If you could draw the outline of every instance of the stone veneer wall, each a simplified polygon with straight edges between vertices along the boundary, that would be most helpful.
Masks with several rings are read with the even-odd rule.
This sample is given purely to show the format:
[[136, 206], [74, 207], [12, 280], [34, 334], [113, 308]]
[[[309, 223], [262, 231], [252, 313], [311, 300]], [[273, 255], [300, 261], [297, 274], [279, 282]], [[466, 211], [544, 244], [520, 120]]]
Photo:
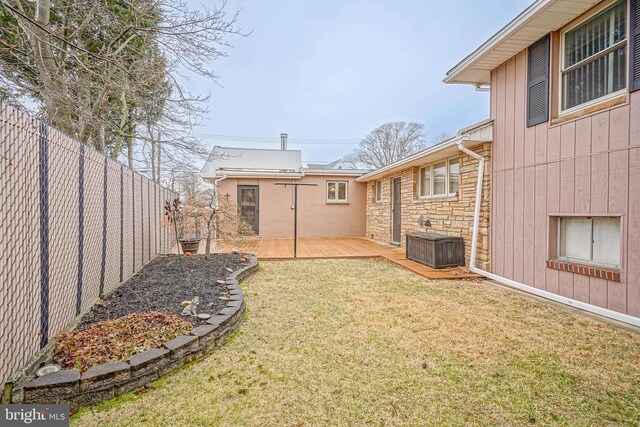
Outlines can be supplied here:
[[[457, 196], [426, 199], [418, 199], [419, 167], [411, 167], [382, 177], [382, 201], [375, 202], [375, 180], [367, 182], [367, 237], [387, 244], [391, 238], [391, 183], [393, 178], [401, 176], [401, 244], [403, 248], [406, 244], [406, 233], [426, 230], [418, 225], [418, 219], [422, 215], [429, 219], [432, 225], [428, 230], [448, 235], [463, 237], [465, 244], [465, 259], [468, 266], [470, 257], [477, 178], [478, 161], [465, 154], [460, 154], [459, 190]], [[484, 269], [489, 269], [489, 245], [490, 179], [491, 168], [490, 155], [490, 143], [484, 143], [472, 148], [473, 151], [485, 157], [485, 165], [478, 245], [477, 266]]]
[[67, 369], [37, 378], [32, 375], [22, 380], [20, 384], [10, 390], [10, 403], [37, 403], [68, 404], [72, 411], [139, 389], [189, 362], [200, 359], [225, 343], [227, 338], [239, 327], [244, 317], [246, 309], [242, 292], [239, 286], [239, 281], [257, 270], [259, 264], [254, 254], [244, 267], [228, 275], [226, 281], [230, 296], [225, 308], [209, 319], [206, 324], [194, 328], [189, 335], [180, 336], [164, 344], [162, 348], [155, 348], [133, 355], [127, 362], [117, 361], [94, 366], [81, 375], [78, 369]]

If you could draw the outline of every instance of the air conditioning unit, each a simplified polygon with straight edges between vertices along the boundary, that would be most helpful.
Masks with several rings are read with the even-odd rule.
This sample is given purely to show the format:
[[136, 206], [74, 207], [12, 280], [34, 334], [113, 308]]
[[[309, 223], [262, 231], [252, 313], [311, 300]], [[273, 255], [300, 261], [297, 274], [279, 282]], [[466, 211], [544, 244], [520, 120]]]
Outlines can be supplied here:
[[464, 250], [464, 240], [460, 237], [449, 236], [431, 232], [415, 232], [406, 234], [406, 258], [421, 263], [436, 269], [463, 266], [465, 265]]

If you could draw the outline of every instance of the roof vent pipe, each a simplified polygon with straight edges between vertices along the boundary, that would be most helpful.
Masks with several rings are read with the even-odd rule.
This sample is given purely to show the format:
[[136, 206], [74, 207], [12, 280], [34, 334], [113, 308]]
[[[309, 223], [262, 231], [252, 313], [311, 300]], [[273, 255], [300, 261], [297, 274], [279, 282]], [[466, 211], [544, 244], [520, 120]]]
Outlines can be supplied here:
[[281, 144], [281, 150], [286, 150], [287, 148], [287, 144], [288, 134], [286, 133], [282, 133], [280, 134]]

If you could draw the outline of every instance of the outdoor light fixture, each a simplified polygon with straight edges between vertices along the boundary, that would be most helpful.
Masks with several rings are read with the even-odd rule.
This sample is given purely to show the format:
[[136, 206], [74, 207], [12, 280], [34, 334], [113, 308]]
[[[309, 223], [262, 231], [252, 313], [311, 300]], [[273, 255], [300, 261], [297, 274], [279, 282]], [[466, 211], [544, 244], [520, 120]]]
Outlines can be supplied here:
[[421, 215], [418, 220], [418, 222], [419, 226], [427, 228], [432, 226], [432, 225], [429, 219], [425, 218], [424, 215]]

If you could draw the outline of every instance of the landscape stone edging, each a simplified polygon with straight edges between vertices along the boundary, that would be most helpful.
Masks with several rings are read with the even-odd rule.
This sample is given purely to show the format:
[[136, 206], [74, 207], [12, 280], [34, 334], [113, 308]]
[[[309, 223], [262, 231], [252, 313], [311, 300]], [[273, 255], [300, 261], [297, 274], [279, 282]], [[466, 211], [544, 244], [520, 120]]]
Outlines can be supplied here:
[[94, 366], [81, 375], [77, 369], [69, 369], [36, 378], [32, 375], [32, 379], [23, 386], [11, 390], [11, 403], [36, 403], [69, 404], [73, 412], [84, 406], [89, 406], [141, 388], [189, 362], [200, 359], [225, 343], [227, 339], [242, 323], [246, 309], [243, 295], [238, 283], [258, 269], [258, 261], [255, 253], [251, 253], [245, 266], [229, 274], [225, 279], [226, 285], [231, 297], [224, 308], [207, 320], [206, 325], [197, 326], [187, 335], [180, 336], [163, 344], [164, 348], [155, 348], [133, 355], [128, 362], [117, 361]]

